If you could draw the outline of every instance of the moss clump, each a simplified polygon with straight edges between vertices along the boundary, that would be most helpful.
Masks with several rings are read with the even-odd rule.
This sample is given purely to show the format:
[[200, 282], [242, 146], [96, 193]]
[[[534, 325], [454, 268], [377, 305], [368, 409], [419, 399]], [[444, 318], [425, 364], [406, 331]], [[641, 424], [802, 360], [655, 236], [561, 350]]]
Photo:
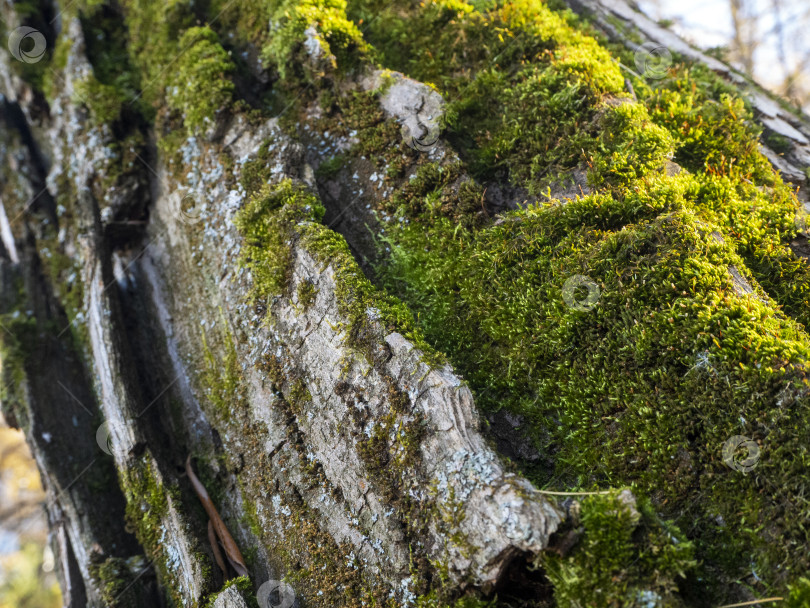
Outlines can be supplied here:
[[[101, 97], [108, 101], [103, 105], [109, 105], [115, 99], [128, 100], [125, 112], [129, 121], [134, 122], [133, 115], [142, 111], [139, 96], [140, 75], [133, 65], [127, 47], [128, 35], [121, 7], [116, 3], [109, 3], [98, 0], [93, 0], [77, 6], [85, 43], [87, 57], [93, 67], [92, 87], [101, 90], [91, 92], [90, 97]], [[69, 39], [62, 37], [59, 44], [70, 44]], [[108, 115], [114, 111], [110, 108]], [[65, 8], [70, 12], [70, 6]]]
[[121, 113], [122, 105], [126, 99], [120, 89], [114, 86], [101, 84], [92, 74], [74, 84], [73, 103], [84, 103], [91, 112], [94, 120], [100, 124], [111, 123], [118, 119]]
[[[290, 66], [302, 63], [300, 54], [318, 52], [325, 58], [333, 57], [333, 67], [347, 68], [357, 63], [358, 55], [366, 47], [361, 34], [356, 25], [346, 18], [346, 0], [287, 0], [280, 5], [274, 14], [274, 19], [278, 24], [278, 28], [271, 40], [263, 49], [262, 55], [265, 60], [275, 65], [283, 79], [290, 76], [289, 71]], [[308, 41], [306, 31], [313, 27], [314, 34]], [[320, 46], [319, 50], [315, 51], [315, 45]]]
[[786, 605], [790, 608], [801, 608], [810, 605], [810, 579], [803, 577], [794, 584], [790, 586], [789, 594]]
[[228, 54], [221, 46], [217, 35], [209, 26], [189, 28], [180, 38], [179, 45], [184, 51], [179, 57], [176, 67], [169, 80], [167, 100], [169, 107], [182, 113], [189, 134], [213, 122], [217, 113], [225, 109], [231, 101], [235, 84], [228, 78], [234, 69], [234, 65]]
[[245, 239], [240, 262], [252, 271], [254, 281], [253, 292], [255, 298], [267, 299], [287, 292], [291, 271], [290, 247], [298, 223], [304, 221], [319, 221], [326, 211], [316, 197], [293, 185], [288, 179], [274, 187], [265, 185], [252, 197], [235, 219], [235, 223]]
[[140, 608], [144, 599], [140, 597], [139, 588], [133, 584], [140, 578], [149, 566], [141, 556], [127, 559], [116, 557], [103, 558], [93, 553], [89, 567], [90, 575], [96, 580], [101, 592], [101, 598], [109, 608]]
[[625, 186], [653, 171], [662, 168], [666, 159], [670, 158], [674, 151], [674, 139], [666, 129], [657, 125], [652, 122], [646, 109], [643, 105], [632, 103], [623, 103], [617, 107], [610, 108], [599, 122], [596, 157], [590, 176], [590, 181], [594, 186], [606, 183], [616, 186]]
[[27, 432], [29, 428], [27, 376], [26, 367], [30, 358], [29, 348], [37, 342], [37, 322], [22, 309], [10, 310], [5, 309], [0, 316], [0, 329], [4, 335], [0, 335], [0, 391], [0, 401], [4, 417], [13, 425]]
[[[320, 131], [343, 135], [353, 135], [358, 141], [351, 149], [352, 156], [367, 157], [378, 169], [404, 156], [412, 159], [415, 153], [402, 144], [399, 125], [395, 120], [386, 118], [385, 113], [380, 106], [379, 99], [384, 91], [384, 87], [375, 91], [352, 91], [343, 96], [335, 97], [329, 90], [322, 94], [320, 100], [325, 116], [316, 122], [315, 127]], [[319, 166], [319, 177], [328, 178], [332, 172], [339, 170], [348, 160], [344, 156], [338, 155]]]
[[[53, 58], [54, 34], [52, 26], [58, 7], [46, 0], [24, 0], [15, 2], [8, 2], [3, 9], [4, 17], [0, 22], [0, 38], [6, 42], [6, 48], [10, 54], [19, 53], [21, 61], [9, 55], [7, 64], [10, 70], [32, 86], [35, 91], [42, 91], [48, 84]], [[9, 25], [15, 21], [13, 15], [8, 25], [4, 14], [9, 12], [15, 13], [20, 26], [33, 28], [37, 33], [29, 32], [19, 43], [19, 48], [12, 49], [12, 29]], [[44, 47], [34, 45], [42, 40], [36, 40], [40, 35], [44, 39]], [[35, 50], [41, 51], [41, 55], [34, 55]]]
[[444, 166], [437, 163], [427, 163], [419, 167], [414, 177], [406, 183], [384, 204], [387, 209], [398, 214], [414, 218], [424, 215], [431, 217], [447, 217], [468, 225], [479, 224], [488, 217], [483, 206], [484, 189], [464, 174], [464, 166], [460, 163]]
[[447, 134], [477, 177], [490, 179], [504, 172], [514, 179], [530, 179], [530, 191], [540, 191], [544, 179], [588, 160], [588, 146], [596, 145], [593, 121], [596, 103], [622, 92], [624, 79], [618, 66], [592, 38], [570, 27], [563, 17], [538, 0], [524, 0], [476, 8], [470, 3], [433, 0], [420, 9], [414, 4], [404, 11], [375, 0], [353, 3], [351, 15], [369, 21], [368, 39], [381, 52], [386, 66], [398, 69], [417, 79], [438, 84], [439, 91], [451, 100], [446, 112]]
[[253, 589], [253, 585], [249, 577], [241, 576], [226, 581], [221, 589], [216, 593], [209, 597], [205, 604], [205, 608], [214, 608], [215, 602], [218, 596], [229, 588], [234, 587], [238, 590], [240, 594], [246, 601], [249, 608], [260, 608]]
[[691, 545], [677, 529], [661, 523], [648, 503], [642, 503], [637, 511], [634, 505], [626, 503], [618, 493], [613, 494], [589, 497], [582, 502], [580, 521], [573, 522], [581, 536], [571, 553], [565, 556], [548, 553], [542, 559], [544, 569], [553, 586], [556, 605], [562, 607], [593, 606], [623, 608], [651, 606], [682, 606], [678, 596], [678, 583], [684, 584], [686, 574], [695, 564]]
[[[746, 432], [762, 445], [803, 454], [808, 338], [801, 325], [810, 312], [807, 268], [785, 245], [792, 236], [796, 200], [757, 149], [759, 132], [747, 107], [704, 69], [675, 64], [655, 87], [633, 78], [638, 101], [627, 99], [619, 66], [575, 18], [532, 1], [485, 4], [439, 1], [401, 4], [393, 8], [378, 0], [359, 1], [349, 5], [349, 16], [368, 22], [367, 36], [385, 65], [436, 85], [452, 101], [446, 114], [447, 135], [465, 163], [458, 167], [427, 166], [382, 205], [399, 216], [383, 243], [392, 250], [391, 262], [376, 269], [385, 285], [409, 304], [431, 343], [447, 352], [469, 381], [484, 409], [507, 408], [522, 415], [541, 452], [555, 455], [555, 471], [534, 471], [536, 481], [575, 486], [603, 483], [633, 484], [636, 491], [656, 496], [656, 506], [683, 526], [704, 562], [702, 590], [723, 600], [726, 581], [746, 573], [753, 552], [760, 592], [782, 587], [809, 565], [781, 545], [807, 541], [799, 523], [807, 514], [797, 498], [795, 459], [760, 461], [757, 476], [729, 475], [718, 454], [725, 439]], [[586, 167], [593, 195], [563, 205], [557, 201], [506, 214], [494, 225], [469, 221], [475, 210], [458, 187], [466, 175], [508, 182], [537, 194], [561, 173]], [[567, 279], [588, 274], [599, 292], [598, 306], [588, 313], [570, 308], [561, 296]], [[344, 109], [351, 97], [344, 95], [323, 106]], [[765, 487], [777, 488], [791, 506], [769, 495]], [[687, 170], [677, 174], [669, 158]]]
[[159, 481], [148, 463], [142, 462], [140, 467], [135, 467], [128, 473], [123, 485], [124, 494], [127, 499], [127, 515], [129, 522], [135, 530], [139, 540], [144, 547], [153, 552], [158, 547], [163, 518], [167, 512], [168, 506], [167, 491]]
[[343, 72], [356, 66], [368, 49], [357, 26], [346, 17], [346, 0], [246, 0], [236, 3], [225, 0], [212, 0], [207, 12], [210, 21], [221, 23], [222, 32], [229, 32], [229, 38], [244, 46], [250, 44], [261, 49], [261, 58], [267, 67], [274, 68], [288, 85], [294, 85], [304, 80], [312, 80], [322, 75], [324, 70]]
[[297, 295], [299, 306], [303, 307], [306, 310], [313, 304], [317, 295], [317, 289], [312, 282], [305, 280], [300, 282], [297, 291]]
[[235, 219], [235, 223], [245, 240], [239, 262], [251, 270], [253, 277], [253, 299], [266, 301], [275, 296], [289, 296], [292, 267], [291, 249], [296, 242], [323, 264], [331, 266], [335, 273], [336, 295], [340, 312], [347, 320], [344, 328], [349, 344], [362, 352], [372, 362], [380, 336], [378, 327], [388, 332], [397, 330], [417, 345], [430, 360], [441, 360], [415, 329], [412, 316], [408, 310], [400, 301], [377, 290], [362, 273], [342, 236], [317, 223], [326, 211], [317, 197], [287, 179], [274, 187], [266, 186], [251, 198]]
[[[169, 71], [168, 62], [180, 55], [179, 40], [185, 31], [195, 24], [196, 17], [185, 0], [170, 0], [166, 2], [156, 3], [149, 0], [122, 0], [121, 4], [125, 17], [128, 58], [138, 75], [139, 88], [138, 97], [143, 99], [145, 107], [151, 108], [151, 118], [162, 103], [167, 84], [178, 76], [178, 65], [174, 64]], [[184, 60], [183, 64], [190, 68], [188, 60]], [[195, 91], [188, 91], [189, 96]], [[213, 85], [220, 86], [221, 82]]]
[[182, 605], [182, 584], [170, 561], [170, 557], [163, 542], [164, 528], [163, 522], [168, 513], [170, 496], [175, 505], [180, 504], [179, 491], [176, 487], [167, 487], [160, 481], [151, 461], [144, 457], [124, 473], [120, 481], [126, 501], [126, 517], [139, 542], [155, 566], [161, 583], [171, 597], [175, 605]]
[[312, 397], [304, 381], [300, 378], [296, 378], [290, 383], [289, 387], [288, 400], [291, 410], [298, 415], [302, 413], [306, 404], [312, 401]]
[[[601, 479], [635, 484], [639, 490], [666, 497], [670, 514], [690, 522], [689, 534], [708, 542], [696, 548], [710, 552], [709, 538], [727, 533], [711, 521], [710, 513], [721, 513], [727, 521], [758, 522], [724, 540], [725, 559], [731, 561], [736, 546], [737, 568], [749, 559], [753, 545], [763, 573], [776, 566], [800, 572], [804, 564], [758, 536], [783, 508], [759, 494], [760, 480], [725, 474], [717, 450], [734, 434], [748, 434], [777, 450], [797, 448], [804, 441], [799, 422], [804, 406], [785, 412], [777, 399], [786, 386], [794, 386], [796, 403], [805, 402], [807, 338], [799, 325], [777, 312], [760, 289], [748, 297], [736, 293], [728, 268], [746, 269], [730, 242], [720, 242], [712, 235], [722, 229], [699, 219], [669, 185], [671, 180], [660, 177], [650, 195], [627, 195], [621, 201], [599, 194], [563, 205], [550, 203], [507, 215], [503, 224], [482, 230], [467, 229], [446, 218], [424, 219], [391, 233], [392, 263], [377, 270], [392, 288], [412, 306], [430, 342], [445, 350], [469, 381], [484, 409], [506, 408], [525, 417], [541, 452], [556, 454], [556, 477], [573, 485], [585, 485]], [[587, 274], [600, 291], [597, 308], [583, 313], [566, 305], [561, 291], [568, 277]], [[793, 459], [760, 463], [769, 483], [786, 491], [796, 483]], [[783, 536], [801, 538], [801, 510], [784, 519]], [[707, 351], [716, 375], [699, 365], [699, 354]], [[775, 429], [767, 419], [786, 421]]]
[[240, 183], [248, 195], [252, 195], [261, 189], [267, 183], [272, 174], [268, 163], [270, 159], [270, 142], [263, 142], [256, 153], [256, 157], [249, 160], [243, 164], [240, 176]]
[[319, 165], [315, 173], [319, 179], [329, 179], [335, 177], [340, 170], [344, 165], [346, 161], [345, 156], [338, 154], [323, 162]]

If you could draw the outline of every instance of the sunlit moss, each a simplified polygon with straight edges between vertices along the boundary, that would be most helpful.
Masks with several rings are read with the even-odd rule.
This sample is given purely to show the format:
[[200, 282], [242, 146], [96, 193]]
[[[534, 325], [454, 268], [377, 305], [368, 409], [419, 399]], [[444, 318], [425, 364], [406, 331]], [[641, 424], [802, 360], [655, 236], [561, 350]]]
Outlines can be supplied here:
[[[324, 58], [335, 57], [334, 67], [345, 68], [356, 63], [356, 53], [366, 46], [356, 24], [346, 18], [346, 0], [289, 0], [280, 4], [274, 15], [278, 30], [263, 50], [263, 58], [275, 65], [282, 77], [288, 77], [291, 66], [295, 63], [294, 58], [300, 57], [302, 53], [313, 52], [320, 53]], [[307, 36], [306, 31], [313, 27], [309, 42], [305, 43]], [[311, 51], [303, 49], [307, 44], [313, 47]], [[319, 50], [314, 50], [315, 43], [319, 46]]]
[[653, 509], [647, 504], [642, 504], [637, 511], [635, 505], [629, 505], [617, 494], [590, 496], [583, 501], [576, 529], [571, 532], [582, 536], [568, 555], [550, 553], [543, 557], [543, 567], [555, 590], [555, 603], [561, 608], [592, 606], [624, 608], [652, 606], [671, 607], [683, 605], [678, 596], [678, 583], [684, 581], [686, 574], [695, 564], [692, 554], [692, 546], [677, 529], [658, 521]]
[[169, 78], [167, 101], [170, 107], [183, 113], [185, 123], [190, 133], [213, 122], [217, 113], [225, 108], [232, 98], [234, 85], [228, 77], [234, 68], [233, 62], [219, 43], [218, 36], [208, 27], [194, 27], [188, 29], [180, 39], [179, 46], [183, 51], [177, 62], [176, 67]]

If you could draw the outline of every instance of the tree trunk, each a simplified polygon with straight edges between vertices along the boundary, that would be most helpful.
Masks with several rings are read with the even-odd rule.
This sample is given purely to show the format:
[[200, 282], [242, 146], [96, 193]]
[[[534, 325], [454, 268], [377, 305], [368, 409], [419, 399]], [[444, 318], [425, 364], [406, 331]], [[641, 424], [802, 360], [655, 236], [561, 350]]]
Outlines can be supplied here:
[[[594, 413], [587, 434], [621, 426], [609, 379], [666, 367], [640, 358], [635, 372], [606, 359], [601, 388], [584, 389], [579, 410], [567, 389], [590, 373], [571, 363], [572, 379], [551, 390], [534, 385], [573, 349], [585, 353], [608, 333], [572, 333], [570, 346], [533, 367], [538, 348], [553, 348], [553, 329], [569, 326], [546, 310], [544, 323], [513, 311], [530, 287], [503, 287], [508, 277], [536, 272], [547, 298], [574, 320], [629, 308], [611, 296], [610, 277], [579, 283], [597, 292], [593, 302], [557, 284], [535, 249], [521, 254], [518, 275], [509, 274], [510, 254], [535, 236], [533, 224], [547, 199], [577, 210], [577, 198], [619, 197], [652, 175], [667, 185], [687, 175], [671, 152], [599, 170], [610, 137], [629, 133], [625, 153], [642, 137], [610, 114], [641, 106], [653, 87], [693, 62], [720, 76], [707, 84], [708, 105], [721, 107], [718, 81], [748, 100], [753, 112], [742, 135], [713, 134], [726, 161], [700, 159], [687, 173], [713, 176], [744, 158], [732, 144], [768, 158], [748, 173], [725, 172], [733, 189], [746, 182], [773, 194], [772, 246], [791, 258], [795, 283], [802, 286], [806, 240], [783, 210], [807, 199], [782, 183], [805, 186], [810, 155], [810, 124], [723, 64], [695, 50], [617, 0], [571, 0], [587, 21], [531, 3], [304, 2], [59, 2], [37, 1], [1, 7], [10, 53], [0, 58], [0, 154], [3, 413], [25, 432], [41, 473], [66, 606], [262, 606], [483, 605], [491, 599], [504, 606], [701, 605], [691, 587], [726, 602], [801, 591], [801, 560], [752, 549], [759, 571], [750, 579], [749, 559], [722, 562], [710, 531], [686, 529], [693, 512], [650, 488], [643, 466], [572, 473], [562, 465], [579, 422]], [[795, 468], [772, 474], [775, 495], [761, 498], [765, 481], [723, 467], [719, 443], [707, 458], [697, 448], [716, 439], [695, 429], [688, 446], [672, 451], [692, 489], [715, 483], [760, 497], [754, 534], [772, 543], [803, 546], [793, 521], [806, 512]], [[470, 281], [490, 292], [504, 290], [503, 307], [443, 316], [432, 298], [446, 283], [411, 280], [405, 256], [450, 251], [469, 234], [521, 234]], [[712, 238], [743, 257], [721, 261], [726, 295], [774, 314], [803, 354], [805, 301], [781, 297], [774, 271], [729, 219], [717, 219]], [[756, 367], [788, 361], [782, 375], [762, 382], [761, 410], [777, 416], [789, 391], [796, 404], [781, 425], [800, 443], [806, 362], [775, 341], [773, 361], [765, 351], [726, 358], [728, 386], [752, 383]], [[589, 27], [621, 61], [662, 44], [677, 55], [661, 80], [620, 67], [569, 63], [558, 49], [608, 54], [582, 32]], [[556, 53], [539, 83], [564, 83], [582, 99], [573, 115], [531, 89], [510, 111], [498, 105], [531, 79], [519, 71]], [[479, 94], [466, 86], [490, 68], [506, 93], [483, 98], [480, 114], [469, 113]], [[741, 526], [734, 499], [705, 499], [701, 513]], [[615, 219], [599, 230], [622, 232], [621, 226], [670, 221], [675, 211], [660, 208], [660, 216]], [[533, 336], [515, 346], [496, 326], [503, 316]], [[396, 231], [410, 224], [441, 236], [415, 246]], [[47, 49], [42, 58], [19, 34], [21, 26], [35, 29]], [[447, 269], [446, 281], [460, 300], [473, 287]], [[454, 342], [441, 331], [467, 326], [480, 341]], [[533, 124], [558, 139], [531, 149]], [[521, 389], [504, 387], [514, 368], [528, 379]], [[572, 157], [553, 156], [587, 131]], [[186, 459], [211, 501], [195, 492]], [[725, 433], [738, 416], [718, 417], [718, 434]], [[669, 390], [665, 372], [646, 396]], [[641, 316], [659, 309], [640, 301], [632, 305]], [[528, 146], [525, 161], [509, 161], [520, 146]], [[618, 407], [642, 407], [627, 392]], [[639, 458], [657, 451], [638, 439]], [[761, 398], [734, 392], [734, 404]], [[582, 456], [598, 468], [599, 451]], [[622, 257], [622, 273], [638, 266]], [[758, 152], [756, 124], [765, 130]], [[462, 263], [480, 258], [469, 248]], [[480, 150], [493, 150], [481, 168]]]

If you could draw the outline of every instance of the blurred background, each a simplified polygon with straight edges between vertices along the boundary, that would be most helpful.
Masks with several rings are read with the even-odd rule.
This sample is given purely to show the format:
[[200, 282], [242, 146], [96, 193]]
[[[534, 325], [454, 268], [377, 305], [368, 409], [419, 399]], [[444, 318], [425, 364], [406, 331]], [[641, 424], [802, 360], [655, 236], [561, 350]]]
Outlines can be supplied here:
[[688, 41], [753, 77], [757, 82], [810, 113], [810, 0], [637, 0], [638, 7], [653, 19], [666, 26]]
[[44, 507], [44, 496], [38, 471], [20, 431], [9, 428], [0, 415], [0, 608], [55, 608], [62, 606], [61, 597], [55, 572], [54, 556], [47, 544], [47, 525]]

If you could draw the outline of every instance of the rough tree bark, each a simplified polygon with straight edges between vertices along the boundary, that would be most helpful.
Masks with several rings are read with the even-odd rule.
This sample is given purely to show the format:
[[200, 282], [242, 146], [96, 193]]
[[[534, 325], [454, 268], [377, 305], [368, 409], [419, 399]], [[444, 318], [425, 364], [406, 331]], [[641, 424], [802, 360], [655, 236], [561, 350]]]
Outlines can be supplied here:
[[[248, 606], [257, 599], [267, 605], [315, 605], [420, 605], [489, 598], [554, 606], [554, 593], [542, 572], [529, 567], [550, 552], [565, 556], [578, 540], [579, 501], [538, 491], [514, 462], [536, 464], [550, 459], [517, 431], [524, 419], [508, 413], [479, 412], [467, 382], [404, 321], [390, 320], [389, 299], [371, 287], [385, 225], [371, 205], [397, 190], [357, 148], [358, 136], [299, 126], [319, 124], [323, 108], [306, 94], [320, 80], [333, 84], [333, 95], [347, 99], [382, 90], [361, 112], [381, 114], [379, 122], [416, 147], [401, 175], [409, 175], [426, 159], [449, 167], [462, 161], [452, 143], [438, 138], [446, 102], [435, 88], [363, 60], [347, 75], [337, 72], [321, 30], [327, 20], [307, 22], [302, 39], [280, 43], [299, 49], [287, 59], [305, 78], [287, 88], [301, 97], [293, 112], [260, 113], [232, 103], [188, 131], [165, 98], [153, 102], [154, 116], [145, 118], [128, 98], [107, 122], [96, 92], [85, 84], [100, 68], [93, 57], [111, 38], [90, 39], [94, 16], [124, 20], [130, 31], [148, 3], [38, 2], [2, 5], [5, 34], [27, 24], [42, 31], [52, 56], [44, 76], [32, 77], [25, 62], [0, 52], [1, 258], [3, 413], [25, 431], [42, 476], [65, 602], [69, 606]], [[570, 5], [609, 37], [636, 50], [640, 40], [666, 46], [685, 60], [703, 63], [748, 97], [762, 126], [790, 143], [778, 153], [763, 145], [762, 151], [786, 180], [804, 187], [810, 158], [810, 125], [728, 67], [700, 53], [618, 0], [572, 0]], [[184, 471], [188, 455], [247, 563], [251, 579], [226, 588], [208, 533], [208, 519]], [[279, 220], [253, 213], [272, 232], [258, 247], [277, 257], [268, 272], [283, 286], [276, 294], [266, 290], [262, 270], [246, 251], [263, 232], [246, 232], [248, 200], [263, 197], [290, 212]], [[242, 54], [236, 92], [252, 103], [250, 87], [266, 86], [284, 70], [268, 68], [253, 43], [234, 43], [232, 54]], [[491, 179], [479, 204], [490, 215], [522, 208], [531, 197], [507, 178]], [[140, 76], [144, 91], [149, 77], [169, 78], [199, 43], [188, 40], [179, 56]], [[590, 190], [579, 168], [548, 192], [561, 200]], [[359, 160], [352, 177], [323, 169], [339, 152]], [[633, 494], [623, 491], [616, 517], [638, 517]], [[284, 578], [295, 592], [268, 599], [266, 582]], [[675, 590], [654, 596], [664, 605], [682, 605]], [[245, 186], [256, 172], [261, 182], [253, 193]], [[164, 3], [172, 10], [195, 12], [183, 3]], [[748, 283], [737, 273], [734, 288]], [[322, 220], [311, 209], [324, 205]]]

